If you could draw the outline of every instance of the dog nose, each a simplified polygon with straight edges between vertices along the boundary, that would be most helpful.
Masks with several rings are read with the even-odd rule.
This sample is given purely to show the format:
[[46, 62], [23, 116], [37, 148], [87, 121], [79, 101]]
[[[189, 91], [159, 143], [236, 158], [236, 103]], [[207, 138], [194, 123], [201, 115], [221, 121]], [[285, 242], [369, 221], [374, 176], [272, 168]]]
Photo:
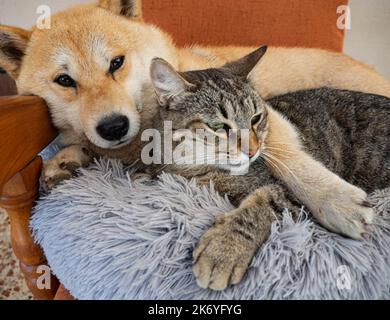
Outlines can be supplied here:
[[104, 139], [110, 141], [114, 141], [119, 140], [127, 134], [129, 130], [129, 121], [127, 117], [123, 115], [112, 115], [101, 120], [96, 129], [99, 135]]

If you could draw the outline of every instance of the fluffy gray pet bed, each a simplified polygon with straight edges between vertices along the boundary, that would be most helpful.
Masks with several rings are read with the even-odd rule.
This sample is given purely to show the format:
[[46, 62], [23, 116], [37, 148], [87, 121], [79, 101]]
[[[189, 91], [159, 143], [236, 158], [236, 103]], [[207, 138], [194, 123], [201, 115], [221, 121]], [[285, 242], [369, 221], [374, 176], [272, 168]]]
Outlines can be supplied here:
[[129, 174], [118, 161], [102, 160], [86, 170], [82, 170], [81, 176], [64, 184], [38, 202], [31, 224], [36, 239], [43, 247], [52, 270], [73, 295], [80, 299], [372, 299], [389, 298], [390, 274], [390, 189], [377, 192], [370, 197], [379, 215], [375, 229], [370, 239], [364, 242], [354, 241], [328, 232], [313, 222], [303, 211], [298, 221], [293, 220], [287, 210], [283, 213], [283, 219], [274, 223], [269, 239], [258, 251], [242, 283], [222, 292], [216, 292], [199, 288], [192, 273], [191, 257], [193, 249], [201, 235], [211, 226], [216, 215], [232, 210], [230, 202], [210, 188], [199, 187], [192, 181], [188, 181], [178, 176], [163, 174], [158, 181], [151, 183], [132, 182]]

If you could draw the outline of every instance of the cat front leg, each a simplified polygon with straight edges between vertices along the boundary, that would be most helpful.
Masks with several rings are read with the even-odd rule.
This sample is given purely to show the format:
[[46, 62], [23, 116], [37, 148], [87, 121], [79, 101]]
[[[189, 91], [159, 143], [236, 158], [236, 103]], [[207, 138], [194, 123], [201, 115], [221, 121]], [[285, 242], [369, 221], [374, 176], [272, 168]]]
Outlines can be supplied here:
[[367, 200], [367, 194], [361, 189], [349, 183], [329, 170], [303, 151], [296, 154], [296, 158], [290, 156], [289, 160], [283, 159], [285, 167], [280, 167], [274, 171], [286, 184], [296, 197], [302, 201], [323, 226], [332, 231], [349, 237], [355, 239], [360, 240], [371, 231], [374, 217], [374, 212]]
[[374, 212], [367, 201], [367, 194], [361, 189], [349, 183], [328, 169], [303, 150], [298, 133], [294, 126], [280, 114], [272, 108], [268, 108], [269, 131], [264, 152], [264, 158], [270, 171], [285, 184], [294, 195], [306, 206], [322, 225], [334, 232], [356, 239], [360, 239], [370, 232], [374, 216]]
[[232, 284], [238, 284], [242, 279], [256, 251], [259, 247], [267, 238], [270, 232], [272, 222], [276, 217], [275, 207], [282, 209], [290, 205], [284, 197], [284, 191], [280, 186], [274, 185], [269, 185], [260, 188], [253, 192], [243, 201], [239, 207], [231, 212], [222, 215], [217, 218], [214, 226], [207, 231], [202, 237], [193, 253], [193, 271], [197, 279], [198, 285], [203, 288], [209, 288], [215, 290], [223, 290]]

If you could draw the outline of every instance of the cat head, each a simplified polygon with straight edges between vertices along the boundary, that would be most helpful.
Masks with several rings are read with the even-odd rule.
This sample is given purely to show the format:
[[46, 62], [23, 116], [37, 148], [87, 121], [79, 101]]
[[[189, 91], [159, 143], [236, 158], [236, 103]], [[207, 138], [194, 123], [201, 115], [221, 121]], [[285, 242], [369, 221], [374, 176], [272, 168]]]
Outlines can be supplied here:
[[[249, 82], [248, 77], [268, 48], [265, 46], [236, 61], [231, 62], [220, 68], [210, 69], [180, 73], [174, 70], [172, 66], [163, 59], [157, 58], [152, 61], [151, 68], [151, 79], [159, 102], [161, 106], [160, 113], [163, 121], [168, 121], [172, 124], [173, 132], [185, 129], [192, 132], [198, 146], [200, 141], [206, 145], [210, 141], [205, 139], [204, 132], [208, 137], [215, 136], [215, 148], [211, 149], [214, 154], [205, 156], [209, 160], [218, 160], [217, 166], [233, 171], [240, 170], [258, 158], [261, 153], [263, 142], [267, 133], [267, 113], [266, 104]], [[228, 149], [219, 147], [224, 143], [228, 145]]]

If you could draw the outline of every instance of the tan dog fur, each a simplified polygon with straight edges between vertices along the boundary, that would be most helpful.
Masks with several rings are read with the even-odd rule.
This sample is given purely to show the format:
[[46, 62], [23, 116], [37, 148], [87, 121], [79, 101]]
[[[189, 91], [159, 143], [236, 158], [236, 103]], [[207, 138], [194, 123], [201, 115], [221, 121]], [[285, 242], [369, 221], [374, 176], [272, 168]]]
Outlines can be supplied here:
[[[21, 50], [26, 51], [23, 61], [11, 61], [0, 52], [0, 65], [17, 80], [18, 89], [21, 94], [34, 94], [42, 97], [48, 102], [55, 124], [62, 132], [67, 143], [76, 143], [86, 138], [101, 148], [111, 148], [96, 137], [94, 131], [94, 122], [105, 113], [125, 109], [137, 130], [140, 121], [137, 109], [142, 103], [141, 98], [142, 86], [149, 83], [148, 72], [150, 60], [156, 56], [164, 58], [180, 71], [218, 66], [242, 56], [254, 49], [237, 47], [207, 47], [175, 48], [169, 36], [153, 26], [140, 22], [139, 6], [135, 8], [134, 19], [127, 19], [116, 15], [120, 1], [103, 0], [100, 5], [115, 11], [111, 12], [93, 5], [78, 6], [53, 16], [51, 30], [40, 30], [35, 28], [30, 32], [16, 28], [1, 26], [0, 31], [17, 39]], [[342, 54], [316, 49], [290, 48], [271, 47], [257, 68], [252, 74], [252, 81], [264, 98], [302, 89], [326, 86], [375, 93], [390, 97], [390, 82], [378, 74], [373, 69]], [[110, 58], [123, 53], [127, 58], [124, 66], [116, 75], [116, 82], [106, 74]], [[62, 88], [52, 81], [61, 72], [70, 72], [79, 85], [78, 92], [68, 88]], [[71, 70], [61, 68], [65, 63]]]

